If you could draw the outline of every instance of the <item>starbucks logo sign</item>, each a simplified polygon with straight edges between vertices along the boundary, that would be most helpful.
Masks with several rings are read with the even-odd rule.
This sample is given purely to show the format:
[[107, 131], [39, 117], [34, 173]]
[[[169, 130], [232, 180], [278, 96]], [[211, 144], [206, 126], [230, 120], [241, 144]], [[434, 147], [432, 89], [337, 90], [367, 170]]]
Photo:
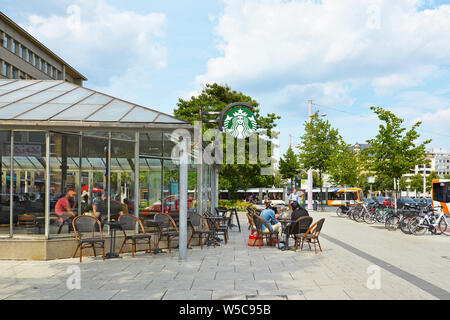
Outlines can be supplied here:
[[244, 139], [250, 136], [256, 132], [257, 123], [256, 122], [255, 116], [251, 109], [243, 106], [237, 106], [230, 109], [224, 114], [223, 119], [223, 131], [235, 138], [240, 139]]

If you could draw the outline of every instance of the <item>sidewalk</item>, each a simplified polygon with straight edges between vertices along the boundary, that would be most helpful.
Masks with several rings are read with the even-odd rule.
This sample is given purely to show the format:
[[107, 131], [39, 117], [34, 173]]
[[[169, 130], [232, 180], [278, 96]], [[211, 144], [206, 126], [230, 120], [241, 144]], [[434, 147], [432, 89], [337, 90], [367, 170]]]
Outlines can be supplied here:
[[[241, 233], [235, 228], [231, 231], [228, 245], [223, 244], [219, 247], [196, 247], [188, 252], [188, 260], [180, 263], [177, 250], [167, 253], [150, 256], [142, 252], [132, 259], [131, 254], [123, 254], [123, 258], [103, 261], [99, 258], [85, 257], [80, 265], [78, 258], [49, 261], [0, 261], [0, 299], [75, 299], [79, 300], [114, 299], [191, 299], [195, 300], [226, 299], [287, 299], [292, 300], [321, 299], [437, 299], [450, 290], [450, 281], [446, 274], [450, 266], [448, 250], [450, 238], [433, 236], [417, 237], [387, 231], [376, 226], [372, 226], [337, 217], [333, 212], [311, 212], [315, 222], [320, 217], [326, 218], [321, 238], [323, 252], [316, 255], [306, 245], [303, 251], [282, 251], [272, 247], [247, 247], [248, 235], [246, 214], [240, 213]], [[367, 269], [374, 265], [374, 261], [387, 262], [380, 270], [380, 289], [367, 289], [367, 281], [372, 274]], [[67, 269], [72, 266], [81, 268], [81, 289], [68, 290], [66, 282], [73, 273], [67, 273]], [[418, 278], [425, 279], [423, 283], [416, 282]]]

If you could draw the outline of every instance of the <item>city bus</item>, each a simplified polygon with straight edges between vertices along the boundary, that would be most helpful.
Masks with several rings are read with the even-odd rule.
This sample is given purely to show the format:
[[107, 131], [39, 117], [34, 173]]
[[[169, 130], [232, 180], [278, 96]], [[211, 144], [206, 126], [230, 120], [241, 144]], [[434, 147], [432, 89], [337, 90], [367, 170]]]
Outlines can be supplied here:
[[432, 181], [432, 202], [433, 208], [437, 207], [438, 206], [442, 207], [443, 210], [445, 215], [450, 215], [449, 209], [450, 203], [450, 179], [437, 179]]
[[[349, 188], [333, 188], [328, 190], [328, 206], [338, 206], [345, 205], [347, 201], [350, 205], [354, 205], [363, 201], [363, 193], [362, 189], [354, 187]], [[323, 200], [327, 198], [322, 197]]]

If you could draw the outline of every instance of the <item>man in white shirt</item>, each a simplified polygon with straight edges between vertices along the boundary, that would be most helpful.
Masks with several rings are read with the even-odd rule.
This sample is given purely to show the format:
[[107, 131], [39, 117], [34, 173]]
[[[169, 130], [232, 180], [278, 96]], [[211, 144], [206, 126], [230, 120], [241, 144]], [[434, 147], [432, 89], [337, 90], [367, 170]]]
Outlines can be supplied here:
[[292, 193], [290, 194], [288, 199], [289, 205], [289, 209], [292, 210], [292, 206], [291, 205], [293, 201], [295, 201], [299, 203], [299, 196], [296, 189], [293, 189]]

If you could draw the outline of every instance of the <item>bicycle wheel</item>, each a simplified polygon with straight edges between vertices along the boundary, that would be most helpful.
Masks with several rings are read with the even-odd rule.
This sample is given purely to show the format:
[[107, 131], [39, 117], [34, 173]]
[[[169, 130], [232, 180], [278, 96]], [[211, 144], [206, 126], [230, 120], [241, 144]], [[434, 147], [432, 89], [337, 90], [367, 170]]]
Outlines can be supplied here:
[[411, 231], [409, 225], [412, 221], [412, 218], [410, 217], [405, 217], [401, 219], [400, 224], [400, 228], [403, 233], [407, 234], [411, 234]]
[[443, 216], [439, 222], [438, 227], [442, 234], [447, 235], [445, 236], [450, 236], [450, 228], [447, 223], [446, 219]]
[[390, 231], [394, 231], [398, 228], [400, 219], [399, 217], [395, 215], [390, 215], [392, 216], [387, 217], [385, 224], [386, 229]]
[[409, 223], [411, 233], [415, 235], [423, 235], [426, 233], [427, 229], [426, 227], [422, 226], [421, 225], [421, 218], [419, 217], [415, 217], [417, 218], [413, 218], [413, 219], [410, 224]]
[[338, 207], [336, 210], [336, 212], [337, 216], [342, 217], [346, 215], [343, 211], [341, 207]]
[[385, 221], [385, 211], [383, 210], [377, 210], [376, 215], [376, 221], [379, 223], [384, 223]]
[[376, 216], [375, 212], [367, 211], [364, 215], [364, 221], [368, 224], [372, 224], [376, 222]]

